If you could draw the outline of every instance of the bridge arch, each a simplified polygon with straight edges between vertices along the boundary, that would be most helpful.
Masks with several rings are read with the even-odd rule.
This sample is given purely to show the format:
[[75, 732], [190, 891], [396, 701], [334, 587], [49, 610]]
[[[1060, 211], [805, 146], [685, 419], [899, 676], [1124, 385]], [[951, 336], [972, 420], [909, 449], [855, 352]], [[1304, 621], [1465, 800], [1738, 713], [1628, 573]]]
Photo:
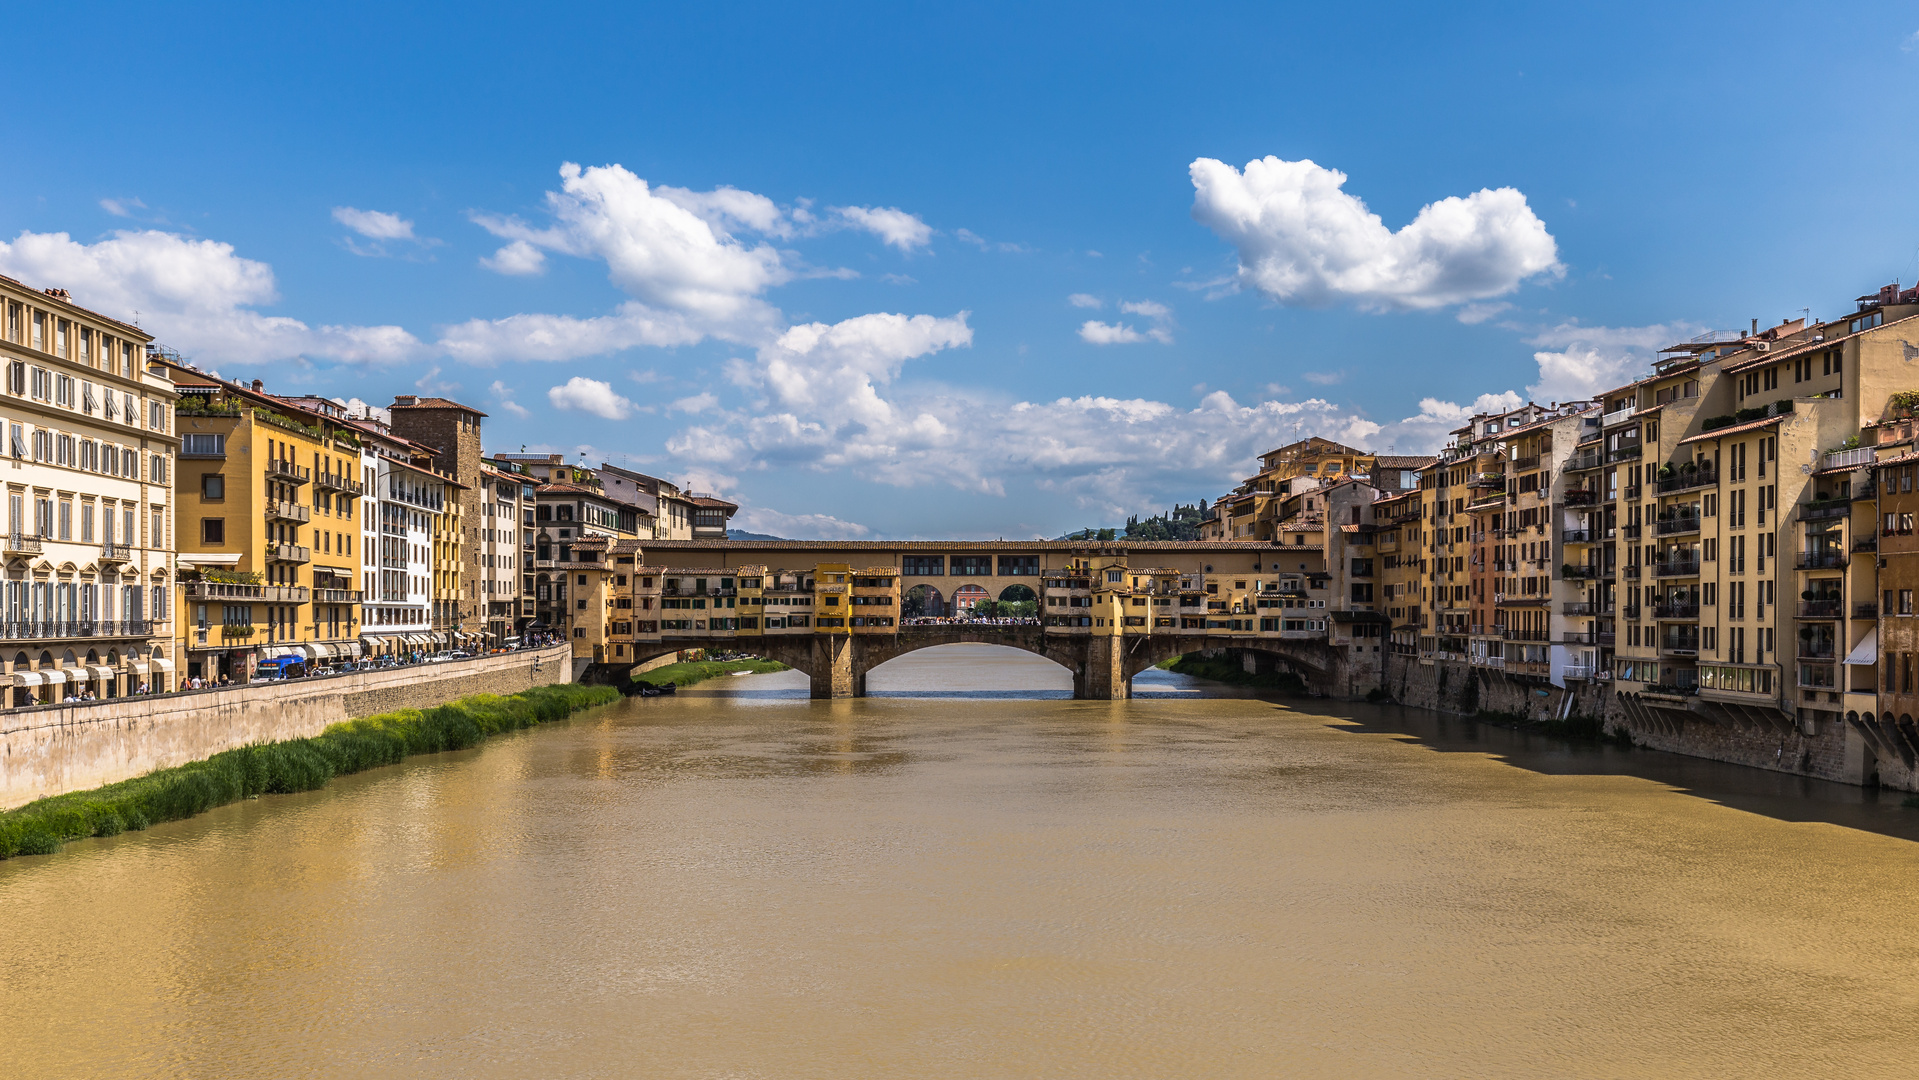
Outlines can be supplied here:
[[[935, 693], [968, 692], [1052, 692], [1071, 689], [1074, 683], [1075, 667], [1056, 656], [1050, 656], [1006, 642], [994, 640], [969, 642], [947, 641], [926, 644], [877, 659], [869, 656], [856, 663], [862, 693], [878, 692], [888, 675], [897, 676], [913, 669], [900, 663], [910, 657], [920, 657], [952, 649], [973, 650], [972, 656], [982, 663], [968, 670], [976, 677], [961, 681], [947, 679], [938, 684], [916, 685], [911, 690]], [[997, 678], [993, 672], [1009, 669], [1019, 671], [1019, 676], [1011, 679]], [[1021, 663], [1023, 657], [1032, 657], [1042, 662], [1037, 665]], [[900, 691], [900, 686], [883, 687], [890, 691]]]
[[947, 614], [944, 597], [938, 587], [923, 583], [911, 588], [903, 595], [901, 605], [901, 615], [908, 618], [919, 617], [941, 617]]

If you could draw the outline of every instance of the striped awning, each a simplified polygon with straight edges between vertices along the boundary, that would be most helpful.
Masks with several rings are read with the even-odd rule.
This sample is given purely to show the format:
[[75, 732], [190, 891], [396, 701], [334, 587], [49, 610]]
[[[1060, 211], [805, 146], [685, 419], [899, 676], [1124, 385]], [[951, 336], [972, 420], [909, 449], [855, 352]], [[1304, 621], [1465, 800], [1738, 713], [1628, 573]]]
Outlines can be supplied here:
[[154, 670], [165, 672], [172, 672], [175, 668], [174, 662], [171, 659], [163, 658], [156, 658], [151, 661]]
[[42, 673], [36, 671], [12, 672], [13, 685], [30, 687], [43, 685], [45, 682]]
[[87, 668], [95, 677], [104, 682], [110, 682], [116, 679], [120, 673], [115, 669], [105, 666], [94, 665]]

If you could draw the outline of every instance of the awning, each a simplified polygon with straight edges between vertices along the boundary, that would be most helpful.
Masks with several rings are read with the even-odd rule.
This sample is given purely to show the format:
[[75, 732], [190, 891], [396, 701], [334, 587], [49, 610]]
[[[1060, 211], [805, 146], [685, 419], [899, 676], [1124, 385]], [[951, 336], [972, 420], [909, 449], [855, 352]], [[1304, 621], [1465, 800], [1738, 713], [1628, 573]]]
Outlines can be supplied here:
[[110, 682], [115, 680], [119, 674], [114, 668], [96, 665], [87, 667], [97, 678], [104, 682]]
[[42, 685], [45, 681], [41, 673], [32, 671], [12, 673], [13, 685], [29, 687]]
[[39, 672], [46, 685], [59, 685], [67, 682], [67, 673], [62, 670], [49, 669]]
[[310, 646], [316, 653], [316, 659], [331, 659], [336, 658], [340, 655], [336, 646], [330, 643], [314, 643]]
[[1844, 661], [1845, 664], [1867, 666], [1877, 664], [1877, 627], [1873, 626], [1857, 646], [1849, 653]]
[[307, 660], [314, 660], [319, 658], [321, 654], [317, 648], [311, 644], [302, 643], [292, 646], [292, 653], [295, 657]]
[[176, 562], [183, 568], [200, 567], [236, 567], [242, 556], [237, 553], [219, 554], [197, 553], [181, 553], [176, 556]]
[[360, 641], [342, 643], [339, 647], [341, 656], [356, 659], [364, 655], [365, 651]]
[[133, 673], [144, 676], [149, 673], [149, 665], [147, 661], [139, 660], [134, 660], [129, 662], [129, 666]]
[[296, 649], [288, 646], [271, 645], [259, 647], [258, 658], [263, 660], [290, 657], [304, 657]]
[[62, 673], [68, 682], [77, 683], [88, 683], [92, 681], [94, 676], [90, 670], [84, 667], [63, 669]]
[[172, 672], [175, 668], [174, 662], [171, 659], [163, 658], [156, 658], [151, 661], [153, 669], [162, 672]]

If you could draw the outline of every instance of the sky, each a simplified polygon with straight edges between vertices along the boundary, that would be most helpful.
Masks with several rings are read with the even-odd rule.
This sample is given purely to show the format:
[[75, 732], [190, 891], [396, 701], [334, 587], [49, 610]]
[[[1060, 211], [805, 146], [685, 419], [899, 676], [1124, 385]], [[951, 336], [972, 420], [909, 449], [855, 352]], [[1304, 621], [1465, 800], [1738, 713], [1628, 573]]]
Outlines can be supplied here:
[[1919, 81], [1916, 5], [1132, 5], [783, 5], [354, 6], [44, 5], [11, 13], [9, 63], [9, 166], [0, 171], [0, 272], [142, 327], [204, 369], [269, 388], [384, 404], [400, 393], [442, 394], [486, 411], [486, 447], [633, 467], [738, 501], [737, 527], [802, 538], [1042, 537], [1219, 496], [1252, 472], [1258, 453], [1310, 433], [1400, 455], [1432, 450], [1473, 411], [1584, 397], [1642, 374], [1658, 348], [1703, 332], [1840, 314], [1880, 284], [1919, 279], [1919, 145], [1901, 119]]

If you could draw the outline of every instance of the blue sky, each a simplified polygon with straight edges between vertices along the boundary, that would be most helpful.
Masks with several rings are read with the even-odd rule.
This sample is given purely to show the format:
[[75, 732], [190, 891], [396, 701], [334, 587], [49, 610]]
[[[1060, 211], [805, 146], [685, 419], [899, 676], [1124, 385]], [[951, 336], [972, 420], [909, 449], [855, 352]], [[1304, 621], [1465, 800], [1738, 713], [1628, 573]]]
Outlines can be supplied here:
[[1705, 330], [1843, 311], [1854, 296], [1919, 274], [1914, 142], [1900, 120], [1919, 77], [1913, 6], [1746, 5], [1396, 7], [1064, 5], [902, 9], [891, 5], [455, 9], [47, 6], [13, 13], [9, 67], [11, 167], [0, 171], [0, 271], [142, 325], [222, 375], [385, 405], [395, 392], [441, 392], [489, 412], [487, 443], [625, 463], [736, 497], [748, 528], [801, 536], [1033, 536], [1101, 523], [1226, 491], [1263, 449], [1309, 432], [1410, 452], [1431, 448], [1473, 407], [1525, 397], [1569, 399], [1639, 373], [1656, 346]]

